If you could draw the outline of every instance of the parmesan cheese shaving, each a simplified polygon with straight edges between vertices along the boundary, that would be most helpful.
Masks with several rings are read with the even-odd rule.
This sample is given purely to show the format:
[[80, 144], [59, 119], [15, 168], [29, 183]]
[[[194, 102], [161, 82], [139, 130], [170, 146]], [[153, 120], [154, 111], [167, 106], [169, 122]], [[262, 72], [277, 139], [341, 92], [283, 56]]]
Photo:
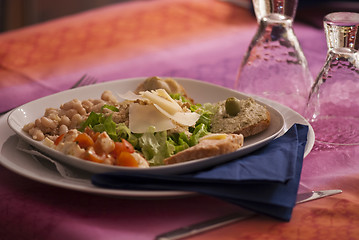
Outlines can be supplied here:
[[143, 91], [142, 95], [145, 99], [146, 98], [152, 102], [153, 104], [157, 104], [158, 105], [167, 112], [172, 115], [176, 113], [182, 111], [182, 109], [178, 104], [178, 103], [171, 101], [160, 96], [155, 92], [151, 92], [148, 91], [144, 92]]
[[124, 94], [117, 93], [118, 96], [123, 99], [127, 100], [134, 101], [138, 99], [142, 99], [142, 96], [140, 95], [138, 95], [131, 91], [129, 91]]
[[147, 131], [151, 126], [155, 127], [156, 131], [163, 131], [171, 129], [175, 127], [171, 120], [160, 112], [152, 105], [141, 105], [136, 103], [132, 103], [129, 108], [129, 129], [134, 133], [143, 133]]
[[156, 94], [161, 97], [162, 97], [171, 102], [174, 104], [178, 105], [178, 104], [167, 92], [163, 89], [157, 89]]
[[173, 121], [180, 125], [185, 126], [194, 126], [200, 116], [199, 114], [190, 111], [186, 112], [182, 109], [180, 105], [163, 89], [156, 89], [158, 90], [140, 92], [141, 95], [138, 95], [130, 91], [124, 94], [117, 94], [122, 98], [127, 100], [134, 101], [138, 99], [148, 100], [152, 104], [144, 105], [136, 104], [134, 103], [130, 105], [129, 114], [129, 127], [132, 132], [137, 133], [143, 133], [147, 131], [149, 127], [154, 126], [157, 131], [162, 131], [171, 129], [176, 127], [172, 121]]
[[200, 116], [199, 114], [191, 112], [177, 112], [173, 114], [169, 114], [166, 110], [162, 109], [161, 107], [156, 104], [153, 105], [157, 108], [157, 110], [160, 112], [164, 115], [181, 125], [186, 126], [192, 126], [196, 123]]

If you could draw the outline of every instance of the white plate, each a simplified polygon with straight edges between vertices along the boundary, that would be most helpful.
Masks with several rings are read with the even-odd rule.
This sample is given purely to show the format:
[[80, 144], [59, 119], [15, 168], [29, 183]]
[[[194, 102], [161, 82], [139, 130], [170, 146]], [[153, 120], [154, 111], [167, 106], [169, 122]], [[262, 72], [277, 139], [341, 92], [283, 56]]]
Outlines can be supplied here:
[[[199, 159], [182, 163], [145, 168], [137, 168], [116, 166], [97, 163], [83, 160], [63, 153], [46, 146], [41, 142], [34, 140], [26, 133], [22, 129], [24, 125], [35, 120], [43, 115], [46, 108], [51, 107], [57, 108], [62, 104], [75, 98], [82, 100], [93, 98], [99, 98], [104, 90], [111, 90], [114, 92], [125, 93], [129, 90], [134, 90], [146, 78], [137, 78], [135, 79], [126, 79], [88, 86], [87, 87], [74, 89], [62, 92], [39, 99], [21, 106], [13, 110], [8, 118], [8, 123], [11, 129], [20, 137], [33, 146], [61, 163], [93, 173], [100, 173], [112, 171], [141, 172], [159, 174], [181, 174], [199, 170], [217, 165], [244, 155], [249, 153], [259, 148], [268, 143], [282, 132], [284, 125], [284, 118], [278, 111], [268, 105], [267, 107], [271, 115], [271, 123], [269, 128], [259, 134], [245, 139], [244, 146], [237, 151], [227, 154], [219, 156]], [[212, 103], [227, 99], [229, 97], [236, 97], [239, 99], [248, 98], [248, 96], [235, 91], [198, 81], [189, 79], [175, 79], [188, 91], [188, 95], [197, 102], [202, 103], [210, 102]]]
[[[0, 118], [0, 132], [2, 137], [0, 140], [0, 163], [8, 169], [28, 178], [50, 185], [79, 191], [97, 194], [113, 196], [137, 198], [163, 198], [184, 196], [194, 194], [189, 192], [171, 191], [143, 191], [117, 190], [98, 188], [92, 185], [89, 176], [85, 174], [77, 179], [71, 179], [63, 178], [50, 163], [35, 160], [29, 155], [19, 151], [16, 148], [18, 138], [8, 126], [6, 120], [10, 116], [10, 112]], [[228, 95], [233, 96], [234, 91], [203, 82], [183, 79], [182, 84], [187, 88], [190, 95], [193, 96], [199, 88], [202, 93], [195, 99], [199, 102], [207, 102], [224, 99]], [[263, 102], [279, 111], [283, 115], [284, 119], [283, 130], [280, 134], [284, 133], [295, 123], [305, 124], [309, 126], [309, 130], [308, 139], [305, 151], [305, 156], [309, 154], [314, 144], [314, 131], [308, 122], [299, 114], [287, 107], [272, 101], [264, 99], [259, 99]], [[96, 85], [101, 87], [100, 91], [109, 87], [121, 83], [126, 83], [127, 88], [133, 88], [137, 85], [133, 79], [112, 82]], [[71, 98], [73, 90], [60, 93]], [[83, 92], [88, 92], [88, 90], [95, 91], [92, 87], [85, 87]], [[23, 117], [31, 119], [29, 113], [23, 113]], [[42, 115], [43, 107], [39, 114]], [[63, 102], [63, 98], [62, 100], [57, 102]]]

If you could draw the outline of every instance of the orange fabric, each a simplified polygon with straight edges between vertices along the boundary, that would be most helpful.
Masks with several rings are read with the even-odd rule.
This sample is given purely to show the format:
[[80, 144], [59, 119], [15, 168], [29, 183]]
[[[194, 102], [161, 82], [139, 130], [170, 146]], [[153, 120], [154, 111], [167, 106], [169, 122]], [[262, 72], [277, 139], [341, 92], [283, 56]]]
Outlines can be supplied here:
[[198, 240], [202, 239], [211, 240], [215, 240], [219, 239], [223, 240], [240, 239], [267, 239], [265, 240], [276, 239], [294, 240], [321, 239], [325, 240], [334, 239], [358, 239], [359, 233], [359, 209], [358, 198], [355, 193], [349, 193], [346, 189], [342, 194], [311, 202], [304, 203], [295, 207], [290, 223], [276, 221], [271, 218], [261, 216], [257, 216], [247, 220], [238, 222], [221, 228], [192, 237], [185, 239]]
[[[219, 1], [192, 1], [170, 0], [171, 4], [166, 1], [157, 2], [153, 1], [140, 1], [140, 3], [133, 3], [126, 8], [120, 5], [109, 6], [95, 12], [90, 11], [79, 15], [71, 19], [64, 19], [56, 20], [56, 28], [52, 30], [53, 22], [42, 24], [28, 31], [23, 31], [19, 39], [17, 32], [6, 34], [0, 37], [0, 64], [6, 68], [22, 72], [35, 79], [41, 78], [40, 74], [49, 69], [55, 69], [55, 66], [61, 65], [65, 68], [79, 68], [110, 61], [116, 61], [136, 56], [145, 52], [153, 52], [158, 48], [169, 47], [175, 44], [185, 44], [197, 38], [209, 37], [209, 35], [218, 34], [229, 26], [245, 25], [249, 23], [255, 23], [254, 19], [247, 10], [240, 8], [234, 8], [230, 5]], [[0, 81], [1, 85], [10, 83]]]

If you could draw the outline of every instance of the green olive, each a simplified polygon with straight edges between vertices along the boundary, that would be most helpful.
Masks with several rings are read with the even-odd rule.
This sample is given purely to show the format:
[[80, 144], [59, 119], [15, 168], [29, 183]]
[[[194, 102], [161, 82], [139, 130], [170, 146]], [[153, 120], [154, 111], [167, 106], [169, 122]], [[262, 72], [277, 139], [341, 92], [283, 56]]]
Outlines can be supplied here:
[[227, 99], [225, 103], [225, 109], [227, 113], [231, 116], [235, 116], [240, 112], [241, 108], [240, 104], [240, 100], [234, 97], [231, 97]]

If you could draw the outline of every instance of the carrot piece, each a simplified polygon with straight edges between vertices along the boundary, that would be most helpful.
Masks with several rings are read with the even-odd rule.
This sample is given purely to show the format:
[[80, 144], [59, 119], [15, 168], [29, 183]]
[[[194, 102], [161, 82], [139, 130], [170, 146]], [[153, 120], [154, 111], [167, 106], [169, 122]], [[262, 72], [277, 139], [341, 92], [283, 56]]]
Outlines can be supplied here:
[[100, 134], [100, 132], [96, 132], [91, 129], [92, 128], [86, 127], [84, 131], [84, 133], [88, 134], [93, 140], [95, 142]]
[[91, 136], [94, 142], [95, 141], [96, 141], [98, 137], [101, 133], [99, 132], [93, 132], [93, 136], [92, 134]]
[[119, 153], [121, 154], [117, 156], [116, 160], [116, 164], [120, 166], [134, 167], [138, 167], [138, 163], [135, 158], [131, 153], [122, 151], [124, 152]]
[[74, 142], [77, 142], [80, 147], [83, 148], [87, 148], [94, 145], [94, 141], [93, 140], [89, 135], [85, 133], [83, 133], [79, 134], [75, 139]]
[[54, 142], [55, 145], [57, 145], [61, 142], [64, 137], [65, 134], [62, 134], [58, 136]]

